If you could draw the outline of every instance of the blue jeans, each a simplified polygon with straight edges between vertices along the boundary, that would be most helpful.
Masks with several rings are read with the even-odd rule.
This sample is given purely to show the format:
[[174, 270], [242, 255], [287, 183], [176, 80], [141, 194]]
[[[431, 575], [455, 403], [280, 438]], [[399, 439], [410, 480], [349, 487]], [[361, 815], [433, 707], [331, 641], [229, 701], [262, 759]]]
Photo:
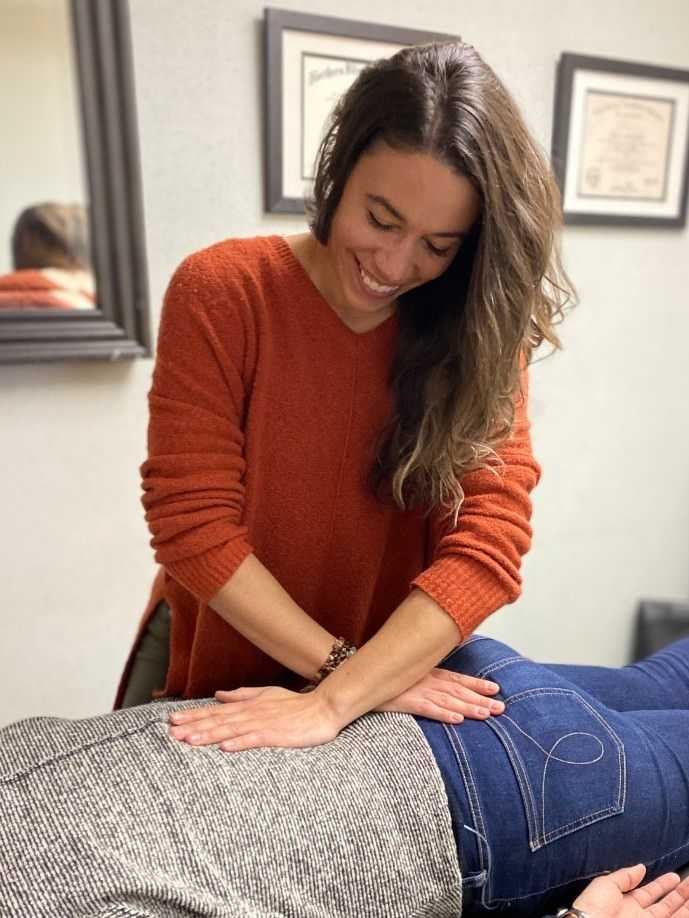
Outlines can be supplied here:
[[470, 638], [440, 664], [444, 668], [497, 681], [506, 712], [488, 719], [452, 725], [417, 718], [436, 757], [446, 786], [463, 873], [464, 913], [480, 915], [503, 909], [511, 915], [537, 915], [570, 903], [591, 876], [644, 861], [650, 878], [689, 862], [689, 639], [680, 640], [644, 661], [621, 669], [536, 664], [498, 641], [478, 636]]

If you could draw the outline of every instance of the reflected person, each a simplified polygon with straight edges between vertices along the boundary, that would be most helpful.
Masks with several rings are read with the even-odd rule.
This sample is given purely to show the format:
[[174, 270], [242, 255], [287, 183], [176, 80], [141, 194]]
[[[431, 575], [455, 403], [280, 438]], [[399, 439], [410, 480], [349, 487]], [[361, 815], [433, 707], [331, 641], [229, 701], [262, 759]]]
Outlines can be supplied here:
[[95, 308], [95, 280], [91, 269], [89, 249], [89, 222], [86, 208], [79, 204], [62, 204], [49, 202], [25, 208], [16, 220], [11, 240], [13, 272], [0, 277], [0, 309], [63, 309], [86, 310]]

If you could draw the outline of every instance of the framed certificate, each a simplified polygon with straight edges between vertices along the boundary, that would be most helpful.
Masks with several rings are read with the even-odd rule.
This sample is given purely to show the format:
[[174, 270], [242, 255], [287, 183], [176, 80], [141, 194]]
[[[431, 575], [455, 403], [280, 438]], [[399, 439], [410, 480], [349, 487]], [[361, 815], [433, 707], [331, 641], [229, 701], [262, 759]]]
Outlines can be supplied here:
[[304, 213], [304, 198], [309, 194], [318, 150], [329, 117], [337, 101], [367, 64], [378, 59], [390, 56], [405, 46], [444, 40], [458, 40], [454, 36], [267, 8], [264, 17], [266, 88], [265, 126], [266, 152], [266, 210], [270, 212]]
[[553, 165], [562, 191], [565, 223], [573, 224], [611, 224], [680, 227], [686, 224], [689, 165], [689, 71], [607, 59], [562, 54], [558, 66], [552, 148]]

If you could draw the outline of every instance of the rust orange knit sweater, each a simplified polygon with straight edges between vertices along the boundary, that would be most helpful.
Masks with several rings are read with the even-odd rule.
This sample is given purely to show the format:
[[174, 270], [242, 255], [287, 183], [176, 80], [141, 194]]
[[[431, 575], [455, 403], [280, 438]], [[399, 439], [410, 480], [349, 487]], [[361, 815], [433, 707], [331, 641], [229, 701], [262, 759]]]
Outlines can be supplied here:
[[502, 470], [472, 472], [461, 481], [466, 495], [458, 527], [450, 532], [437, 514], [428, 517], [381, 504], [366, 487], [376, 438], [393, 405], [387, 382], [397, 336], [396, 315], [363, 335], [348, 329], [320, 294], [281, 236], [221, 242], [186, 259], [174, 275], [165, 297], [149, 404], [148, 458], [142, 466], [145, 510], [159, 571], [139, 632], [163, 596], [173, 610], [171, 656], [165, 694], [196, 698], [242, 685], [275, 684], [294, 686], [298, 679], [240, 635], [206, 604], [252, 551], [303, 609], [330, 631], [360, 645], [376, 631], [415, 585], [446, 609], [466, 637], [485, 617], [520, 594], [520, 558], [530, 548], [530, 492], [540, 474], [531, 452], [525, 403], [519, 403], [513, 436], [501, 450]]

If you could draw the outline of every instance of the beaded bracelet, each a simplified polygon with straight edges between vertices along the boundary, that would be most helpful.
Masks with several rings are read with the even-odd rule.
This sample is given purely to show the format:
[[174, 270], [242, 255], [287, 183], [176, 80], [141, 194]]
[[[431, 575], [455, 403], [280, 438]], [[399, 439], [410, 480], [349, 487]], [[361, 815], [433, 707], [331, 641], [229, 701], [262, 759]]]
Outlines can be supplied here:
[[300, 690], [303, 693], [312, 691], [331, 673], [348, 658], [352, 656], [356, 652], [357, 648], [342, 637], [336, 639], [330, 652], [324, 663], [319, 670], [314, 681]]
[[339, 666], [343, 662], [350, 657], [356, 652], [356, 647], [348, 642], [343, 637], [339, 637], [334, 643], [329, 655], [316, 676], [317, 684], [319, 683]]

